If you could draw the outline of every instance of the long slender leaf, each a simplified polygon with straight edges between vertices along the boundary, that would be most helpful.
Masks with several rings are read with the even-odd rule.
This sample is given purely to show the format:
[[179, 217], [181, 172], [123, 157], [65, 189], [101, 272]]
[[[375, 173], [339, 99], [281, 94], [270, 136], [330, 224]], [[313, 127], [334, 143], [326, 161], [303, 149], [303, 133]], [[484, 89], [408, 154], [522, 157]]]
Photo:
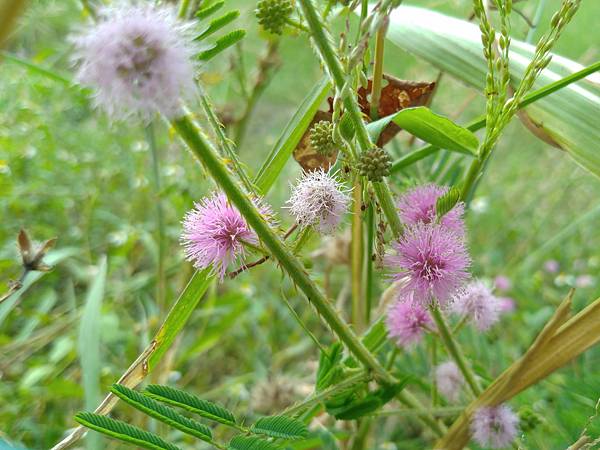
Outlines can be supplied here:
[[153, 450], [180, 450], [179, 448], [162, 440], [159, 436], [128, 424], [105, 416], [87, 412], [81, 412], [74, 417], [79, 423], [86, 427], [116, 439], [148, 449]]
[[117, 384], [112, 387], [111, 391], [121, 399], [135, 408], [158, 420], [163, 422], [183, 432], [191, 435], [207, 442], [211, 442], [212, 434], [208, 427], [198, 422], [181, 415], [176, 412], [171, 408], [163, 405], [152, 399], [136, 391]]
[[230, 32], [218, 39], [213, 46], [206, 50], [202, 52], [198, 55], [198, 59], [203, 61], [207, 61], [211, 59], [220, 53], [241, 40], [245, 37], [246, 31], [242, 29], [238, 29]]
[[144, 393], [148, 396], [162, 402], [185, 409], [208, 419], [230, 426], [236, 426], [236, 421], [234, 415], [230, 411], [219, 405], [209, 401], [201, 399], [191, 394], [168, 386], [158, 385], [148, 385]]
[[255, 183], [259, 190], [264, 194], [269, 190], [283, 169], [285, 164], [292, 154], [312, 120], [322, 102], [331, 88], [331, 84], [328, 77], [323, 77], [313, 88], [306, 97], [294, 115], [290, 120], [270, 153], [260, 169], [256, 178]]
[[[407, 6], [402, 6], [391, 13], [388, 37], [391, 42], [436, 66], [446, 72], [482, 91], [485, 83], [486, 63], [482, 56], [480, 34], [478, 27], [474, 24], [425, 9]], [[600, 129], [597, 125], [597, 119], [600, 115], [600, 97], [597, 88], [582, 80], [538, 101], [525, 110], [537, 130], [553, 140], [562, 148], [580, 165], [600, 177]], [[547, 69], [542, 72], [534, 88], [546, 85], [574, 72], [584, 69], [581, 65], [562, 57], [555, 56]], [[511, 62], [512, 85], [516, 85], [522, 77], [534, 51], [534, 46], [512, 39]], [[597, 81], [598, 76], [587, 77]]]
[[[94, 409], [101, 399], [100, 385], [100, 375], [101, 365], [100, 358], [101, 308], [104, 295], [107, 273], [107, 260], [104, 256], [99, 263], [98, 270], [89, 288], [86, 298], [80, 325], [78, 349], [81, 366], [86, 409]], [[90, 435], [87, 439], [87, 449], [100, 449], [100, 442], [97, 435]]]
[[197, 40], [205, 38], [219, 30], [224, 27], [238, 18], [240, 14], [239, 10], [234, 10], [228, 12], [221, 16], [211, 21], [206, 29], [201, 32], [196, 38]]

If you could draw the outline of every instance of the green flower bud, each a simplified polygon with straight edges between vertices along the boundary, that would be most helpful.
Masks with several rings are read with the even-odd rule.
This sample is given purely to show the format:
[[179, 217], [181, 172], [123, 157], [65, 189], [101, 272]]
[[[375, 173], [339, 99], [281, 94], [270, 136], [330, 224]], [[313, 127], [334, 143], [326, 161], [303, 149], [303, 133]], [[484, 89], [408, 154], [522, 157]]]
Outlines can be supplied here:
[[375, 147], [370, 150], [361, 154], [358, 163], [358, 168], [360, 175], [365, 177], [371, 181], [376, 182], [382, 181], [383, 178], [389, 175], [392, 163], [390, 156], [385, 150], [379, 147]]
[[310, 142], [312, 147], [320, 154], [327, 156], [331, 155], [335, 150], [336, 146], [333, 135], [334, 128], [333, 123], [325, 120], [323, 120], [314, 124], [310, 133]]
[[286, 21], [294, 9], [291, 0], [260, 0], [257, 4], [255, 11], [256, 16], [260, 25], [268, 32], [279, 35], [282, 34]]

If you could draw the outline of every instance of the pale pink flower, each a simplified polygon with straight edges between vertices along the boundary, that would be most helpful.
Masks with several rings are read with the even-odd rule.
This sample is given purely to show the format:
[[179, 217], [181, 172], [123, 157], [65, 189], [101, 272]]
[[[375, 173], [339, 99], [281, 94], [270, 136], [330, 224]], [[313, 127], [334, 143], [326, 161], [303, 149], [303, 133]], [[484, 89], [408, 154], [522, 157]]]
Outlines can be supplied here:
[[504, 314], [514, 312], [516, 308], [516, 303], [514, 299], [510, 297], [499, 297], [498, 299], [500, 312]]
[[399, 347], [409, 347], [419, 342], [427, 328], [431, 327], [433, 323], [429, 313], [425, 307], [419, 303], [411, 302], [396, 301], [388, 310], [386, 318], [386, 325], [388, 332], [388, 337], [394, 340]]
[[[215, 192], [212, 196], [206, 197], [199, 202], [195, 203], [195, 207], [185, 215], [183, 222], [183, 231], [181, 237], [181, 242], [184, 248], [186, 259], [193, 262], [197, 269], [212, 267], [214, 272], [223, 280], [228, 265], [244, 255], [244, 243], [255, 245], [259, 243], [255, 233], [248, 225], [246, 221], [236, 208], [229, 202], [224, 194]], [[264, 217], [273, 217], [270, 208], [257, 202], [259, 209]]]
[[517, 436], [519, 419], [509, 406], [505, 404], [493, 407], [483, 407], [476, 410], [473, 415], [471, 421], [471, 433], [474, 440], [481, 446], [485, 448], [492, 448], [496, 449], [508, 447]]
[[575, 283], [575, 287], [580, 288], [585, 288], [593, 286], [594, 282], [594, 277], [588, 274], [584, 275], [581, 275], [576, 278]]
[[560, 268], [560, 266], [559, 262], [553, 259], [549, 260], [547, 260], [544, 264], [544, 270], [549, 273], [553, 274], [558, 272]]
[[462, 386], [464, 385], [465, 380], [457, 365], [452, 361], [448, 361], [438, 365], [435, 369], [435, 377], [438, 391], [451, 402], [455, 402], [459, 399]]
[[76, 46], [75, 57], [79, 67], [77, 77], [79, 82], [94, 89], [94, 101], [96, 106], [106, 111], [111, 118], [123, 118], [135, 113], [148, 122], [158, 112], [171, 119], [182, 112], [180, 98], [191, 97], [194, 91], [194, 66], [192, 59], [195, 52], [195, 45], [190, 35], [190, 25], [178, 20], [176, 12], [172, 7], [149, 4], [134, 4], [125, 2], [117, 6], [100, 8], [98, 22], [85, 28], [73, 40]]
[[425, 305], [435, 300], [444, 305], [463, 285], [469, 277], [468, 268], [470, 264], [470, 259], [463, 238], [449, 228], [436, 224], [418, 224], [407, 229], [403, 237], [392, 245], [396, 253], [387, 257], [386, 262], [389, 267], [396, 272], [392, 279], [405, 281], [399, 289], [399, 298], [406, 301], [413, 300]]
[[292, 189], [291, 197], [287, 202], [291, 214], [301, 228], [313, 226], [321, 233], [330, 234], [337, 228], [348, 208], [350, 201], [349, 191], [334, 176], [321, 169], [303, 174], [296, 184]]
[[494, 281], [495, 287], [495, 288], [500, 291], [505, 291], [509, 290], [512, 286], [511, 280], [506, 276], [504, 275], [497, 275]]
[[[405, 225], [412, 226], [421, 223], [428, 224], [436, 221], [436, 202], [439, 197], [448, 192], [449, 188], [445, 186], [440, 186], [433, 184], [429, 184], [410, 189], [401, 196], [397, 204], [400, 216]], [[440, 221], [441, 225], [460, 233], [464, 233], [464, 223], [463, 219], [464, 209], [464, 204], [460, 201], [449, 212], [444, 215]]]
[[467, 285], [455, 298], [451, 306], [453, 312], [468, 319], [476, 328], [482, 331], [489, 329], [495, 323], [499, 320], [500, 314], [500, 303], [498, 298], [494, 296], [491, 290], [486, 284], [478, 280]]

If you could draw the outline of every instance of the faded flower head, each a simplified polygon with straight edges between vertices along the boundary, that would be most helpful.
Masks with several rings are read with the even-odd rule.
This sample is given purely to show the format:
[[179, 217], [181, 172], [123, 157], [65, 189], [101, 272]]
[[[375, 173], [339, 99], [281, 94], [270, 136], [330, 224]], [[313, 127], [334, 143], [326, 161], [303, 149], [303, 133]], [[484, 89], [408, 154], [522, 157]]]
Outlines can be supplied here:
[[320, 233], [331, 234], [341, 221], [343, 214], [347, 211], [350, 200], [347, 189], [335, 177], [321, 169], [305, 173], [293, 188], [291, 196], [288, 201], [290, 213], [301, 227], [314, 226]]
[[[401, 219], [406, 225], [411, 226], [421, 223], [429, 224], [435, 222], [436, 218], [436, 202], [438, 198], [448, 192], [449, 188], [445, 186], [440, 186], [433, 184], [429, 184], [410, 189], [400, 197], [397, 205]], [[461, 201], [455, 205], [452, 209], [441, 218], [440, 224], [459, 233], [464, 233], [464, 223], [463, 219], [464, 205]]]
[[481, 446], [487, 448], [503, 448], [509, 446], [517, 435], [519, 418], [506, 403], [493, 407], [484, 407], [480, 408], [475, 411], [471, 420], [471, 431], [473, 439]]
[[557, 260], [551, 259], [552, 260], [547, 260], [544, 264], [544, 270], [549, 273], [553, 274], [558, 272], [560, 268], [560, 264]]
[[157, 112], [171, 118], [181, 113], [180, 99], [191, 94], [194, 89], [193, 40], [188, 37], [189, 25], [179, 21], [174, 10], [170, 7], [125, 3], [114, 7], [106, 7], [100, 10], [98, 23], [87, 28], [74, 38], [76, 49], [75, 58], [79, 65], [77, 76], [78, 81], [95, 89], [95, 105], [106, 111], [111, 118], [122, 118], [137, 113], [145, 120], [150, 120]]
[[512, 285], [511, 279], [504, 275], [497, 275], [494, 281], [495, 288], [500, 291], [506, 291], [511, 289]]
[[428, 311], [422, 304], [408, 301], [397, 301], [388, 308], [386, 323], [389, 338], [393, 339], [401, 347], [409, 347], [419, 342], [427, 328], [431, 327], [433, 323]]
[[389, 267], [395, 271], [394, 280], [406, 280], [399, 291], [400, 298], [406, 300], [413, 300], [425, 305], [430, 302], [436, 300], [443, 305], [461, 288], [469, 276], [468, 270], [470, 259], [463, 238], [447, 227], [436, 224], [418, 224], [407, 229], [403, 237], [392, 245], [397, 254], [388, 256], [386, 261]]
[[493, 295], [492, 290], [483, 282], [478, 280], [472, 282], [460, 293], [456, 296], [452, 305], [452, 310], [457, 314], [465, 317], [478, 329], [482, 331], [489, 329], [495, 323], [499, 320], [501, 309], [500, 299]]
[[464, 378], [457, 365], [452, 361], [448, 361], [438, 365], [435, 369], [435, 378], [439, 392], [451, 402], [456, 402], [459, 398], [461, 389], [465, 382]]
[[[199, 202], [195, 203], [195, 207], [185, 215], [183, 222], [183, 231], [181, 237], [181, 242], [184, 248], [186, 259], [193, 262], [196, 269], [203, 269], [212, 266], [214, 272], [218, 274], [222, 281], [228, 265], [244, 254], [244, 242], [256, 245], [258, 241], [256, 234], [250, 228], [243, 217], [235, 207], [231, 205], [223, 193], [214, 193], [211, 197], [206, 197]], [[271, 216], [270, 209], [265, 206], [259, 207], [263, 216]]]

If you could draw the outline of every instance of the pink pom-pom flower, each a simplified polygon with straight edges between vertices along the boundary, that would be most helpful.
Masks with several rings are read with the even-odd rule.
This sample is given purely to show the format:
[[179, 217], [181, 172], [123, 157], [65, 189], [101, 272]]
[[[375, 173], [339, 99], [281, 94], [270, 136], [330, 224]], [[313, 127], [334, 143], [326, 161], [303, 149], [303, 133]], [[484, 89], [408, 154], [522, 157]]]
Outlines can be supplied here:
[[125, 2], [116, 6], [99, 9], [99, 22], [82, 30], [73, 40], [76, 48], [74, 58], [78, 64], [77, 80], [95, 90], [94, 102], [96, 106], [106, 111], [111, 118], [119, 119], [136, 113], [148, 122], [158, 112], [171, 119], [181, 113], [180, 98], [192, 96], [194, 89], [194, 66], [192, 59], [195, 50], [193, 40], [190, 36], [190, 25], [178, 20], [173, 7]]
[[421, 304], [413, 302], [396, 301], [388, 310], [386, 320], [386, 325], [388, 332], [388, 337], [394, 340], [399, 347], [411, 347], [420, 341], [425, 331], [433, 326], [433, 322], [427, 309]]
[[[255, 233], [248, 225], [246, 221], [236, 208], [231, 205], [223, 193], [215, 193], [211, 196], [206, 197], [199, 202], [195, 203], [195, 207], [185, 215], [183, 222], [183, 231], [181, 237], [181, 241], [187, 260], [192, 261], [197, 269], [204, 269], [212, 266], [214, 272], [223, 280], [228, 265], [244, 255], [244, 244], [258, 245], [258, 239]], [[272, 214], [270, 208], [257, 202], [258, 207], [264, 217], [271, 218]]]
[[506, 403], [493, 407], [482, 407], [475, 411], [471, 420], [471, 431], [473, 439], [480, 445], [485, 448], [492, 448], [496, 449], [508, 447], [517, 435], [519, 418]]
[[455, 297], [451, 307], [452, 311], [458, 315], [465, 317], [480, 331], [484, 331], [488, 329], [499, 320], [502, 311], [500, 299], [494, 295], [491, 290], [484, 282], [477, 280], [468, 284], [463, 291]]
[[[436, 203], [438, 198], [448, 192], [449, 188], [445, 186], [440, 186], [433, 184], [429, 184], [410, 189], [401, 196], [397, 204], [400, 216], [405, 225], [412, 226], [423, 223], [427, 224], [435, 222], [436, 218]], [[460, 201], [448, 212], [441, 218], [440, 224], [450, 229], [460, 233], [464, 233], [464, 223], [463, 219], [464, 209], [464, 204]]]
[[470, 259], [463, 238], [452, 230], [439, 224], [418, 224], [407, 229], [403, 237], [392, 245], [397, 254], [387, 256], [386, 261], [390, 269], [395, 271], [393, 280], [404, 280], [399, 290], [399, 298], [408, 301], [412, 300], [425, 305], [433, 301], [437, 301], [443, 306], [461, 288], [469, 277], [468, 268], [470, 264]]

